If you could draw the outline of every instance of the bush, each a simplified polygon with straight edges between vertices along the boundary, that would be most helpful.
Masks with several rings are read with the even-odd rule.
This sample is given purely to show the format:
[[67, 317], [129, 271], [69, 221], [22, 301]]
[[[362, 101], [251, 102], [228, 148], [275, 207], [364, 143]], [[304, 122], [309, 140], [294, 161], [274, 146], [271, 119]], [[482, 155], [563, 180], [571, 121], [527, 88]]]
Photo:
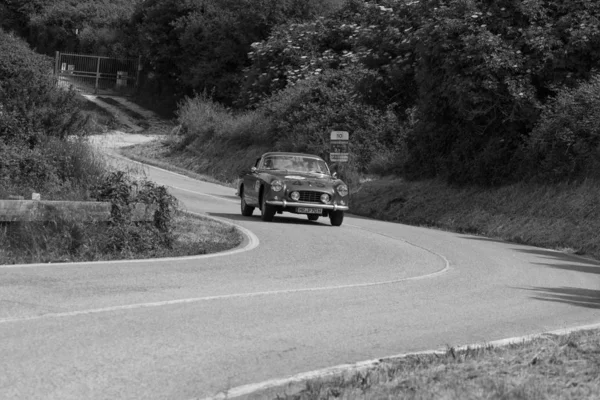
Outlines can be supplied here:
[[0, 142], [0, 198], [4, 198], [9, 195], [21, 195], [29, 199], [32, 192], [42, 193], [42, 198], [49, 200], [55, 199], [68, 200], [89, 200], [89, 188], [95, 185], [104, 172], [106, 167], [103, 158], [96, 154], [84, 139], [61, 140], [54, 138], [45, 138], [38, 147], [30, 148], [20, 144]]
[[112, 205], [111, 210], [111, 221], [116, 225], [130, 225], [132, 221], [130, 216], [135, 203], [141, 203], [147, 206], [155, 206], [153, 218], [153, 226], [161, 236], [163, 243], [168, 245], [171, 241], [172, 223], [174, 216], [177, 211], [177, 199], [169, 194], [165, 186], [158, 186], [152, 182], [144, 180], [140, 181], [134, 180], [122, 171], [117, 171], [106, 174], [98, 185], [92, 189], [92, 197], [98, 201], [110, 201]]
[[302, 81], [279, 92], [266, 101], [259, 107], [273, 122], [273, 128], [270, 134], [274, 150], [306, 152], [319, 155], [327, 160], [329, 156], [330, 133], [334, 130], [348, 131], [350, 135], [350, 168], [365, 172], [374, 156], [389, 150], [394, 150], [399, 158], [403, 157], [405, 131], [393, 112], [384, 112], [363, 103], [356, 87], [356, 82], [360, 82], [369, 72], [361, 68], [350, 68], [343, 70], [332, 70]]
[[0, 30], [0, 181], [5, 190], [23, 194], [28, 198], [32, 191], [40, 192], [46, 198], [65, 194], [71, 199], [75, 194], [86, 197], [85, 188], [93, 183], [103, 169], [102, 162], [96, 158], [86, 144], [78, 138], [94, 127], [89, 124], [90, 119], [83, 116], [80, 110], [81, 101], [74, 92], [58, 89], [51, 74], [52, 64], [48, 58], [35, 53], [22, 41]]
[[71, 135], [77, 134], [85, 124], [85, 119], [80, 114], [75, 92], [61, 90], [56, 87], [52, 72], [52, 61], [47, 57], [39, 55], [32, 51], [26, 43], [0, 30], [0, 141], [17, 141], [25, 143], [30, 147], [35, 147], [43, 136], [51, 136], [63, 139]]
[[[347, 70], [330, 71], [299, 82], [281, 91], [259, 105], [256, 109], [244, 112], [234, 112], [204, 96], [189, 98], [180, 104], [178, 113], [181, 127], [179, 139], [174, 141], [175, 150], [187, 150], [194, 159], [194, 171], [211, 174], [224, 181], [233, 181], [241, 170], [254, 164], [255, 157], [266, 151], [290, 151], [317, 154], [328, 160], [329, 156], [330, 131], [335, 130], [345, 130], [351, 133], [351, 162], [345, 167], [345, 176], [356, 176], [357, 171], [364, 172], [368, 170], [373, 158], [378, 158], [378, 169], [397, 169], [405, 157], [404, 140], [406, 130], [391, 111], [383, 112], [373, 107], [367, 106], [359, 101], [360, 95], [355, 92], [355, 83], [369, 72], [352, 68]], [[387, 161], [381, 161], [383, 153]]]
[[546, 181], [573, 180], [581, 180], [587, 178], [600, 178], [600, 75], [595, 75], [590, 81], [582, 83], [577, 87], [572, 89], [568, 88], [562, 89], [554, 99], [544, 106], [540, 120], [531, 135], [526, 145], [526, 150], [528, 161], [526, 175], [531, 178]]

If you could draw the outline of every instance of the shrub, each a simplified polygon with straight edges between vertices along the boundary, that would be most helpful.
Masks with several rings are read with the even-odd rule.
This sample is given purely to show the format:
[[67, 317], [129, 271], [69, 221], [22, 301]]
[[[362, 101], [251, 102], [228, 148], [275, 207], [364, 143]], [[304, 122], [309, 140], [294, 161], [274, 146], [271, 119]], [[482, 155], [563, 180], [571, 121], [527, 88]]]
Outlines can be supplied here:
[[[117, 252], [130, 251], [138, 252], [147, 250], [147, 245], [153, 248], [163, 245], [169, 247], [173, 241], [173, 219], [177, 210], [177, 199], [168, 193], [164, 186], [158, 186], [152, 182], [143, 180], [139, 181], [133, 179], [122, 171], [117, 171], [106, 174], [100, 183], [92, 189], [92, 197], [99, 201], [111, 201], [111, 227], [106, 246]], [[156, 208], [153, 214], [153, 224], [149, 226], [144, 224], [138, 225], [131, 219], [133, 206], [137, 203], [141, 203], [147, 206]]]
[[351, 136], [351, 162], [344, 167], [344, 175], [357, 176], [356, 171], [366, 172], [373, 158], [385, 153], [386, 162], [379, 162], [379, 169], [397, 169], [405, 157], [404, 140], [406, 130], [391, 111], [383, 112], [360, 102], [360, 95], [355, 90], [355, 83], [369, 72], [359, 68], [351, 68], [346, 70], [330, 71], [299, 82], [280, 91], [253, 110], [242, 112], [233, 112], [203, 95], [188, 99], [180, 104], [178, 113], [181, 127], [179, 139], [175, 141], [175, 149], [186, 149], [194, 159], [194, 170], [198, 172], [211, 173], [223, 180], [233, 181], [239, 172], [253, 164], [256, 156], [265, 151], [288, 151], [314, 153], [328, 159], [330, 136], [331, 130], [348, 130]]
[[79, 138], [88, 130], [95, 129], [89, 124], [90, 119], [83, 116], [80, 111], [81, 101], [74, 92], [61, 90], [56, 87], [51, 71], [52, 64], [48, 58], [35, 53], [22, 41], [0, 30], [0, 179], [6, 187], [6, 191], [21, 192], [29, 198], [31, 191], [41, 192], [46, 198], [61, 194], [71, 197], [75, 194], [85, 196], [85, 186], [93, 183], [95, 178], [104, 167], [87, 146]]
[[189, 146], [196, 149], [214, 142], [221, 142], [230, 146], [232, 150], [245, 148], [249, 146], [267, 144], [272, 126], [271, 122], [261, 111], [235, 112], [214, 101], [205, 95], [201, 95], [191, 98], [187, 98], [180, 103], [180, 107], [177, 112], [178, 118], [181, 125], [181, 132], [184, 137], [176, 146], [179, 150]]
[[584, 82], [575, 88], [563, 88], [554, 99], [544, 106], [540, 120], [531, 135], [526, 145], [526, 150], [528, 161], [526, 175], [531, 178], [554, 181], [593, 178], [600, 178], [600, 75], [595, 75], [590, 81]]
[[30, 147], [34, 147], [43, 136], [51, 136], [63, 139], [71, 135], [77, 134], [85, 124], [85, 119], [80, 114], [75, 92], [61, 90], [56, 87], [52, 73], [52, 63], [49, 58], [36, 54], [22, 41], [0, 30], [0, 140], [7, 141], [14, 140], [27, 143]]
[[276, 150], [306, 152], [316, 154], [328, 159], [330, 136], [332, 130], [341, 130], [350, 132], [351, 168], [364, 172], [374, 156], [379, 153], [393, 148], [401, 158], [405, 133], [394, 113], [381, 111], [373, 107], [363, 104], [355, 85], [370, 73], [362, 68], [347, 68], [349, 69], [329, 71], [302, 81], [279, 92], [263, 103], [260, 109], [272, 120], [274, 125], [271, 133], [271, 140]]

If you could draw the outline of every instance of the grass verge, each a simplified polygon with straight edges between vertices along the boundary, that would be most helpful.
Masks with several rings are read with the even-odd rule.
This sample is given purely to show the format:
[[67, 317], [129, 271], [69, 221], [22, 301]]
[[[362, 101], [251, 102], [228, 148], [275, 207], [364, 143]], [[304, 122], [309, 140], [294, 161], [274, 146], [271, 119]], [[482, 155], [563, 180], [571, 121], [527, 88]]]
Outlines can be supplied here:
[[600, 259], [600, 183], [591, 181], [580, 184], [562, 184], [550, 185], [518, 184], [496, 188], [463, 187], [457, 188], [438, 181], [426, 181], [410, 182], [400, 179], [384, 179], [365, 183], [351, 197], [351, 208], [353, 213], [378, 219], [414, 225], [434, 227], [457, 232], [482, 235], [512, 242], [559, 250]]
[[161, 139], [138, 145], [129, 146], [116, 149], [119, 154], [133, 160], [174, 172], [199, 180], [234, 187], [233, 182], [224, 182], [202, 173], [198, 172], [195, 166], [194, 158], [186, 154], [174, 152], [167, 141]]
[[[0, 265], [7, 264], [67, 262], [100, 261], [130, 259], [143, 259], [200, 255], [225, 251], [239, 246], [243, 240], [242, 234], [234, 227], [210, 218], [179, 212], [175, 217], [173, 223], [172, 241], [169, 246], [161, 246], [154, 244], [158, 241], [146, 236], [154, 234], [139, 225], [132, 227], [112, 227], [107, 224], [84, 223], [67, 219], [58, 219], [50, 223], [17, 223], [0, 225]], [[137, 241], [148, 245], [129, 246], [116, 249], [111, 239], [122, 234], [122, 229], [128, 229], [128, 237], [134, 236]]]
[[577, 332], [562, 336], [550, 335], [527, 342], [498, 347], [467, 348], [459, 351], [450, 347], [444, 354], [413, 355], [394, 360], [385, 361], [375, 368], [342, 376], [311, 381], [302, 389], [293, 394], [275, 394], [264, 398], [301, 400], [308, 399], [392, 399], [431, 400], [437, 399], [452, 400], [485, 399], [493, 400], [510, 399], [535, 400], [550, 399], [600, 399], [600, 333], [594, 330]]

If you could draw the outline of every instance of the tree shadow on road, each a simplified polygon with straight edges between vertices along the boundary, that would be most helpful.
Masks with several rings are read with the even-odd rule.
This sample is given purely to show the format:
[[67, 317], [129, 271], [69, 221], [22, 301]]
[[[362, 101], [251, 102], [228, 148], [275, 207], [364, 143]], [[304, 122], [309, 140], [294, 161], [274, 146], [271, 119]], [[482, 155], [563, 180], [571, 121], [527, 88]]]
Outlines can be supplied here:
[[517, 251], [529, 254], [538, 255], [547, 258], [551, 262], [545, 263], [542, 262], [533, 264], [537, 265], [546, 266], [551, 268], [558, 269], [581, 272], [585, 273], [600, 274], [600, 262], [590, 259], [576, 256], [564, 253], [540, 249], [541, 250], [533, 249], [514, 249]]
[[535, 295], [531, 298], [538, 300], [565, 303], [577, 306], [595, 309], [600, 309], [600, 290], [596, 290], [568, 287], [552, 288], [538, 287], [526, 289], [535, 293]]
[[[557, 269], [576, 271], [587, 273], [600, 274], [600, 261], [580, 256], [542, 248], [528, 247], [529, 248], [522, 247], [524, 248], [515, 248], [511, 249], [517, 252], [537, 256], [548, 260], [548, 262], [532, 262], [532, 264], [537, 265], [546, 266]], [[496, 239], [481, 237], [464, 236], [464, 238], [471, 240], [477, 240], [495, 242], [511, 245], [512, 243]]]

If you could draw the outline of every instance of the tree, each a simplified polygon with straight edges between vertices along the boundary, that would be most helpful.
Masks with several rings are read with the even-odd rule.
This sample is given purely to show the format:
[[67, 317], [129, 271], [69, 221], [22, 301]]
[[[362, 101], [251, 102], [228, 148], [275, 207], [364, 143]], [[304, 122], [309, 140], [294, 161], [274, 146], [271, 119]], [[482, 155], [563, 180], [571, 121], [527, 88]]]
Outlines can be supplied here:
[[189, 0], [182, 1], [168, 0], [147, 0], [138, 6], [132, 20], [138, 42], [155, 82], [163, 81], [180, 97], [195, 91], [213, 93], [214, 98], [229, 104], [237, 97], [243, 69], [248, 63], [247, 53], [251, 50], [251, 44], [265, 39], [274, 27], [288, 20], [304, 21], [335, 8], [339, 0], [320, 1], [314, 0]]

